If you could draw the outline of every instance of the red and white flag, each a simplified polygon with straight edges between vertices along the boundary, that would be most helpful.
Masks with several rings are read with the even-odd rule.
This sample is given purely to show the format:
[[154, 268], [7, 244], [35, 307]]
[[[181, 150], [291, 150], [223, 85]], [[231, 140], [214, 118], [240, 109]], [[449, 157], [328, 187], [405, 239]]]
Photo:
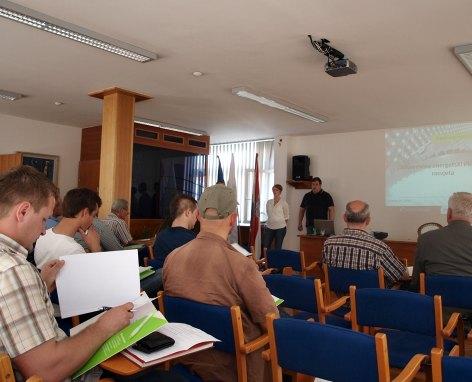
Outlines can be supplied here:
[[258, 155], [256, 152], [255, 164], [254, 177], [254, 182], [252, 194], [251, 214], [250, 229], [250, 234], [249, 241], [250, 247], [254, 247], [254, 253], [256, 258], [260, 258], [260, 199], [259, 178]]

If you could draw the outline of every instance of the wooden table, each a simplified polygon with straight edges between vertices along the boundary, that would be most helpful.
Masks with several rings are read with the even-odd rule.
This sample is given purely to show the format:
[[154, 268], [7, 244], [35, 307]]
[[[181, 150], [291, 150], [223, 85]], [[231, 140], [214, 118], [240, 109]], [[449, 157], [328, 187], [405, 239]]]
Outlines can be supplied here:
[[[300, 239], [300, 251], [303, 251], [305, 255], [305, 263], [310, 264], [313, 262], [321, 260], [322, 250], [326, 237], [313, 235], [298, 235]], [[414, 264], [414, 260], [416, 249], [416, 242], [404, 241], [396, 241], [386, 240], [385, 242], [393, 251], [397, 257], [406, 259], [409, 266]]]

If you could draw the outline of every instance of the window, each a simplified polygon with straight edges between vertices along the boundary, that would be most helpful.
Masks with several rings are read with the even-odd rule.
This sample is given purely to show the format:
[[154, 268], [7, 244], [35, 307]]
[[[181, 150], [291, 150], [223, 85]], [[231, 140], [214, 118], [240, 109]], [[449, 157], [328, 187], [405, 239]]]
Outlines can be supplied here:
[[224, 175], [225, 181], [228, 182], [231, 154], [234, 154], [236, 186], [239, 205], [238, 209], [240, 222], [245, 223], [250, 223], [251, 206], [254, 176], [255, 154], [258, 153], [260, 198], [261, 221], [265, 221], [267, 217], [266, 212], [266, 202], [273, 197], [271, 190], [274, 183], [274, 140], [265, 140], [261, 141], [240, 142], [210, 145], [210, 153], [208, 159], [208, 185], [214, 185], [217, 180], [217, 174], [218, 164], [217, 155], [219, 155]]

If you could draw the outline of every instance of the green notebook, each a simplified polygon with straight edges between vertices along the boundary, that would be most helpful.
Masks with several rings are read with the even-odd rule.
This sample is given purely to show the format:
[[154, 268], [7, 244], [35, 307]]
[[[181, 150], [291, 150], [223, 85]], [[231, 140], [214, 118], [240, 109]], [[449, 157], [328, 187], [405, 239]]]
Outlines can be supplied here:
[[274, 301], [276, 306], [278, 306], [284, 302], [284, 300], [272, 295], [272, 297]]
[[146, 245], [142, 244], [134, 244], [130, 245], [123, 247], [124, 250], [139, 249], [143, 248]]
[[[98, 365], [102, 362], [127, 348], [156, 330], [168, 322], [166, 319], [156, 317], [155, 312], [138, 320], [118, 332], [107, 340], [102, 345], [82, 367], [77, 371], [75, 373], [72, 378], [76, 378]], [[138, 331], [132, 336], [132, 335], [137, 329]]]
[[140, 280], [142, 280], [150, 276], [156, 272], [154, 269], [147, 269], [139, 273]]

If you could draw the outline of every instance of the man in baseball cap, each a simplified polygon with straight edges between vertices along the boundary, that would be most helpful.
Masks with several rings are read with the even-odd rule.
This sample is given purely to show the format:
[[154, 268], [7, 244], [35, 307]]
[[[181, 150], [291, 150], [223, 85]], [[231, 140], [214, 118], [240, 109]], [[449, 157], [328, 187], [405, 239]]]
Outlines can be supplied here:
[[[165, 261], [163, 273], [165, 294], [214, 305], [229, 306], [238, 305], [241, 309], [246, 342], [253, 340], [265, 332], [265, 314], [278, 312], [258, 268], [253, 260], [244, 256], [227, 243], [227, 238], [233, 227], [237, 222], [237, 200], [234, 191], [221, 183], [205, 189], [198, 203], [199, 212], [200, 232], [195, 239], [172, 252]], [[237, 373], [233, 355], [212, 349], [185, 357], [182, 361], [204, 380], [237, 381]], [[248, 355], [248, 381], [264, 381], [266, 373], [264, 371], [265, 363], [262, 359], [260, 350]]]

